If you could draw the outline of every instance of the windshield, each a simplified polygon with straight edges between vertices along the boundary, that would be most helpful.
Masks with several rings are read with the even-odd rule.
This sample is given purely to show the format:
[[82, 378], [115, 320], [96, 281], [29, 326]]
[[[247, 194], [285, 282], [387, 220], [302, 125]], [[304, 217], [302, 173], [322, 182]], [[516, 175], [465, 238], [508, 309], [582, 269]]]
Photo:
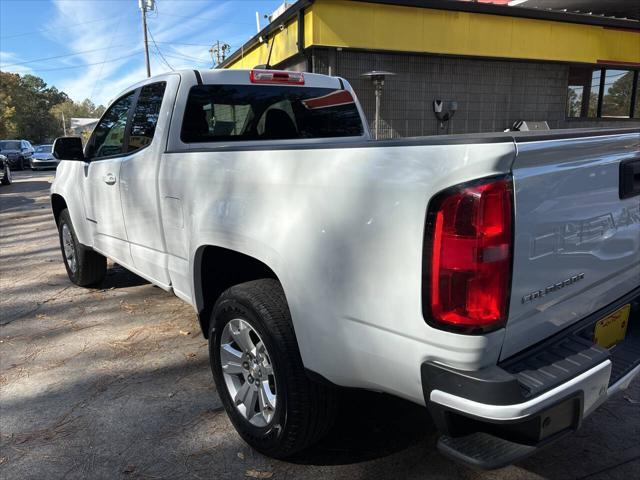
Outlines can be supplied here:
[[52, 145], [40, 145], [35, 148], [35, 152], [38, 153], [51, 153], [52, 151]]
[[20, 141], [0, 141], [0, 150], [21, 150]]
[[181, 134], [183, 142], [239, 141], [244, 140], [321, 138], [355, 136], [363, 135], [363, 126], [353, 97], [348, 91], [325, 88], [253, 85], [203, 85], [190, 88]]

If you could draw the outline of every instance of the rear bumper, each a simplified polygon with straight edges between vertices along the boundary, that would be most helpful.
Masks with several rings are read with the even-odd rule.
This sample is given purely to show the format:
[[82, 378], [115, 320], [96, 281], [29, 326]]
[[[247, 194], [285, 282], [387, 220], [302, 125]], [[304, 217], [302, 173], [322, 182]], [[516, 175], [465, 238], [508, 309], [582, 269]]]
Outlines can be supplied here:
[[[444, 434], [439, 446], [442, 452], [464, 463], [483, 468], [499, 468], [534, 453], [539, 448], [579, 428], [583, 419], [614, 394], [628, 386], [632, 380], [640, 374], [640, 289], [636, 289], [604, 309], [567, 330], [494, 367], [474, 372], [459, 371], [442, 365], [427, 362], [422, 365], [422, 380], [426, 403], [439, 430]], [[609, 350], [593, 344], [590, 335], [597, 320], [627, 303], [632, 303], [633, 307], [625, 340]], [[505, 455], [495, 455], [496, 449], [504, 451]]]
[[35, 169], [46, 168], [57, 168], [59, 162], [55, 160], [40, 160], [32, 159], [30, 163], [31, 164], [31, 168]]

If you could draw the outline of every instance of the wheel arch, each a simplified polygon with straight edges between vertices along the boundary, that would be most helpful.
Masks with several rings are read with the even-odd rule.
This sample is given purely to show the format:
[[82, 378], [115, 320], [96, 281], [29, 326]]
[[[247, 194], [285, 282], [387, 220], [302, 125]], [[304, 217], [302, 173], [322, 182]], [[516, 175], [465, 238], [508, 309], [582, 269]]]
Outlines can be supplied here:
[[61, 212], [65, 209], [68, 208], [65, 199], [59, 194], [55, 193], [51, 195], [51, 204], [52, 210], [56, 224], [58, 225]]
[[214, 245], [202, 245], [197, 249], [194, 257], [193, 270], [194, 299], [201, 329], [204, 337], [208, 338], [210, 319], [213, 308], [217, 300], [223, 292], [232, 286], [249, 281], [264, 278], [272, 278], [278, 281], [282, 286], [282, 281], [273, 269], [263, 261], [255, 257], [236, 250]]

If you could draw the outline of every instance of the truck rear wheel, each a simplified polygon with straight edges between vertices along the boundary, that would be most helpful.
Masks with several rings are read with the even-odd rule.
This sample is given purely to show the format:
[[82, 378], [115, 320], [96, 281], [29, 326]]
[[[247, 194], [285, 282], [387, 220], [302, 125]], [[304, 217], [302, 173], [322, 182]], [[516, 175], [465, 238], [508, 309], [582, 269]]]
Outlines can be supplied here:
[[337, 405], [335, 389], [315, 382], [306, 376], [284, 293], [278, 281], [271, 279], [261, 279], [234, 286], [223, 293], [214, 307], [209, 335], [209, 353], [212, 371], [222, 402], [236, 430], [247, 443], [265, 455], [278, 458], [285, 458], [315, 443], [327, 433], [333, 424]]
[[58, 224], [60, 244], [64, 262], [70, 280], [75, 284], [82, 287], [98, 284], [103, 280], [106, 274], [106, 258], [98, 253], [78, 242], [75, 231], [72, 224], [68, 210], [64, 209], [61, 213], [59, 219]]

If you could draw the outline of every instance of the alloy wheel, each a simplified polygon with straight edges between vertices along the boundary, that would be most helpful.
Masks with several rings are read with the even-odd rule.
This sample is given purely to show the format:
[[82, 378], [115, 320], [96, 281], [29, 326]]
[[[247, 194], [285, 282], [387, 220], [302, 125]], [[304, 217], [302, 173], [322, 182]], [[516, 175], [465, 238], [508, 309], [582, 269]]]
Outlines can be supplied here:
[[71, 232], [69, 226], [65, 223], [63, 223], [62, 228], [62, 240], [64, 255], [68, 266], [72, 273], [76, 274], [77, 264], [77, 259], [75, 246]]
[[220, 350], [220, 361], [225, 383], [232, 400], [239, 413], [254, 426], [265, 427], [273, 420], [276, 406], [276, 384], [274, 370], [271, 358], [262, 339], [255, 329], [246, 321], [242, 319], [232, 319], [225, 326], [221, 335]]

